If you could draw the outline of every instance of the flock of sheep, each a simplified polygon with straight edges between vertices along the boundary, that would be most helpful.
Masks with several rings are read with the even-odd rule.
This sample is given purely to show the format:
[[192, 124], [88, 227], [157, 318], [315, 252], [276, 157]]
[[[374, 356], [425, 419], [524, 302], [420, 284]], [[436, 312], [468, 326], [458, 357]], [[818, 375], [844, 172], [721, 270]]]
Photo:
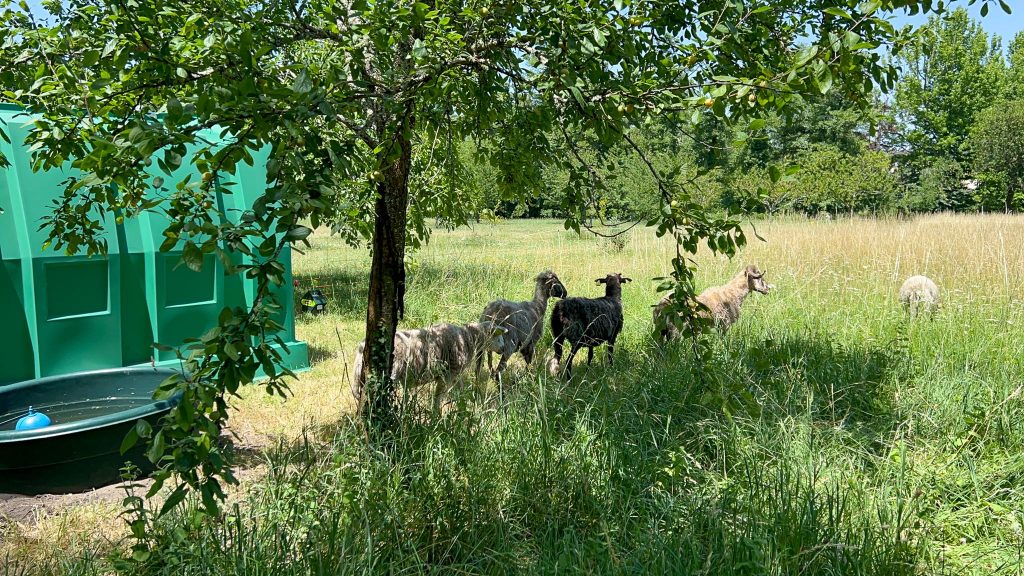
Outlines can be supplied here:
[[[526, 301], [495, 300], [486, 306], [479, 321], [461, 325], [447, 323], [397, 332], [394, 341], [394, 360], [391, 378], [407, 388], [436, 383], [433, 397], [435, 408], [449, 385], [474, 364], [478, 374], [486, 355], [491, 376], [499, 382], [509, 360], [515, 353], [520, 353], [528, 365], [532, 364], [538, 342], [541, 338], [549, 299], [558, 298], [550, 319], [554, 354], [547, 367], [552, 375], [571, 378], [573, 359], [581, 348], [587, 348], [587, 364], [592, 363], [594, 347], [607, 343], [606, 360], [612, 366], [615, 343], [623, 327], [622, 284], [632, 280], [616, 272], [594, 281], [605, 286], [605, 295], [598, 298], [569, 297], [567, 290], [556, 274], [549, 270], [536, 276], [534, 299]], [[751, 292], [767, 294], [775, 287], [765, 281], [763, 272], [753, 265], [747, 266], [724, 285], [707, 288], [696, 298], [704, 307], [696, 313], [712, 322], [720, 332], [725, 332], [738, 320], [741, 306]], [[938, 307], [938, 286], [926, 276], [913, 276], [905, 281], [899, 292], [899, 300], [912, 318], [921, 311], [932, 312]], [[668, 318], [667, 311], [673, 296], [669, 293], [654, 306], [653, 318], [659, 340], [663, 342], [681, 337], [677, 322]], [[358, 404], [361, 400], [364, 382], [362, 372], [364, 341], [358, 347], [355, 355], [352, 391]], [[563, 348], [567, 343], [570, 348], [567, 358], [562, 362]], [[492, 353], [500, 355], [497, 367], [492, 366]]]

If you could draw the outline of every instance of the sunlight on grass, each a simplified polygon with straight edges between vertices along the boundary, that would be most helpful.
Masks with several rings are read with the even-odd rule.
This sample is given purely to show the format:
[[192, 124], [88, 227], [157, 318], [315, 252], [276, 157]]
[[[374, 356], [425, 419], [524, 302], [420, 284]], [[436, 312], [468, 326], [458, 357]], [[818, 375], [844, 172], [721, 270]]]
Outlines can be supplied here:
[[[230, 428], [251, 448], [266, 472], [252, 477], [232, 499], [237, 506], [222, 526], [194, 527], [185, 514], [163, 522], [158, 560], [136, 569], [141, 573], [274, 573], [274, 574], [427, 571], [473, 572], [886, 573], [1018, 574], [1024, 553], [1024, 218], [936, 215], [910, 221], [854, 219], [817, 223], [802, 218], [758, 222], [756, 240], [731, 261], [702, 252], [698, 257], [698, 286], [723, 283], [743, 266], [755, 262], [777, 288], [771, 295], [751, 295], [738, 323], [714, 348], [712, 364], [694, 367], [685, 344], [657, 348], [651, 335], [651, 306], [658, 298], [653, 279], [669, 273], [670, 242], [637, 228], [622, 242], [579, 236], [550, 221], [508, 221], [435, 234], [427, 248], [411, 255], [404, 327], [475, 320], [488, 300], [532, 296], [533, 277], [544, 268], [558, 272], [571, 295], [599, 296], [598, 276], [621, 271], [638, 281], [624, 286], [625, 326], [612, 370], [603, 366], [603, 351], [569, 383], [550, 380], [537, 361], [527, 369], [520, 357], [511, 362], [504, 407], [493, 394], [480, 404], [456, 390], [450, 411], [404, 422], [395, 452], [374, 452], [360, 443], [348, 390], [353, 352], [362, 335], [369, 256], [318, 231], [311, 251], [295, 255], [294, 270], [302, 288], [320, 287], [329, 299], [329, 313], [318, 317], [299, 316], [298, 337], [310, 344], [313, 368], [292, 385], [293, 397], [268, 399], [257, 386], [236, 401]], [[102, 572], [107, 564], [96, 557], [117, 546], [92, 533], [97, 522], [108, 522], [113, 509], [94, 511], [107, 520], [76, 517], [7, 526], [0, 554], [15, 558], [13, 573]], [[934, 319], [908, 323], [895, 299], [902, 279], [926, 273], [942, 287], [942, 308]], [[538, 353], [549, 355], [550, 334], [542, 340]]]

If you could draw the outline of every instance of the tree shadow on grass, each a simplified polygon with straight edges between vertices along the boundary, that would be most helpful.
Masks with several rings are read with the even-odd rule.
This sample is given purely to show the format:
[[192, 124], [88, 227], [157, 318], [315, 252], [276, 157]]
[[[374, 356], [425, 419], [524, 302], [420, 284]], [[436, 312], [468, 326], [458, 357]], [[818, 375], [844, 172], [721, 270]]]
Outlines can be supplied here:
[[327, 312], [347, 316], [352, 316], [365, 313], [368, 293], [368, 279], [366, 273], [343, 270], [335, 270], [328, 274], [306, 274], [298, 273], [294, 276], [300, 285], [295, 292], [296, 310], [299, 306], [299, 301], [307, 291], [318, 289], [324, 294], [327, 300]]
[[[532, 397], [525, 402], [537, 404], [562, 451], [572, 450], [577, 443], [606, 444], [609, 454], [581, 454], [579, 461], [607, 457], [620, 472], [609, 477], [605, 488], [614, 500], [601, 502], [605, 495], [593, 494], [604, 508], [621, 509], [623, 503], [642, 502], [648, 510], [672, 536], [660, 533], [642, 544], [661, 557], [655, 563], [674, 556], [661, 546], [665, 544], [708, 559], [727, 550], [747, 550], [753, 557], [722, 558], [722, 570], [768, 561], [765, 553], [791, 569], [810, 570], [884, 568], [894, 573], [911, 572], [913, 549], [899, 542], [890, 525], [874, 526], [872, 513], [860, 514], [866, 501], [843, 483], [860, 473], [840, 465], [832, 472], [836, 477], [820, 484], [805, 475], [818, 456], [805, 455], [804, 450], [817, 451], [820, 443], [830, 444], [820, 453], [885, 451], [901, 419], [895, 407], [895, 388], [909, 376], [909, 365], [899, 342], [880, 344], [840, 342], [823, 335], [769, 340], [733, 340], [718, 348], [699, 378], [688, 342], [674, 343], [660, 352], [646, 347], [616, 353], [617, 364], [602, 375], [596, 361], [591, 370], [549, 389], [557, 399]], [[784, 421], [803, 420], [819, 430], [821, 438], [793, 451], [779, 435]], [[571, 524], [610, 522], [601, 510], [575, 510], [575, 519], [556, 513], [560, 503], [537, 497], [557, 520]], [[667, 511], [651, 500], [651, 493], [688, 504], [683, 509]], [[827, 554], [799, 559], [799, 552], [809, 549], [829, 550]], [[709, 499], [698, 495], [712, 485], [723, 487]], [[584, 482], [573, 490], [586, 492], [595, 488]], [[572, 467], [565, 467], [559, 477], [573, 478]], [[820, 516], [823, 509], [840, 511], [831, 517]], [[678, 534], [690, 536], [680, 546]], [[841, 553], [857, 547], [858, 554]]]
[[[315, 288], [321, 290], [327, 299], [328, 312], [346, 317], [361, 318], [365, 316], [368, 296], [369, 275], [367, 271], [335, 270], [325, 274], [294, 274], [299, 286], [295, 293], [296, 307], [306, 292]], [[458, 282], [465, 284], [464, 291], [471, 292], [485, 288], [486, 283], [466, 279], [481, 279], [508, 274], [506, 267], [492, 264], [449, 262], [439, 263], [427, 262], [418, 264], [407, 271], [407, 296], [414, 290], [430, 291]], [[495, 294], [487, 297], [525, 300], [532, 297], [533, 282], [525, 280], [522, 289], [513, 294]]]
[[[717, 349], [718, 363], [706, 368], [704, 381], [695, 378], [688, 348], [667, 349], [664, 355], [623, 347], [615, 367], [602, 372], [597, 366], [566, 383], [532, 374], [504, 392], [507, 402], [496, 410], [472, 406], [402, 423], [400, 433], [386, 446], [367, 445], [348, 416], [332, 424], [309, 428], [299, 438], [268, 447], [254, 456], [269, 464], [263, 499], [247, 521], [258, 525], [287, 506], [288, 528], [309, 537], [311, 555], [297, 554], [293, 562], [322, 568], [343, 562], [372, 563], [382, 571], [437, 571], [446, 567], [481, 573], [525, 572], [552, 573], [572, 564], [593, 573], [643, 572], [725, 574], [786, 573], [913, 573], [915, 551], [897, 537], [899, 523], [890, 529], [875, 522], [875, 502], [849, 484], [849, 470], [837, 466], [834, 479], [808, 476], [809, 462], [772, 437], [780, 430], [772, 421], [810, 414], [812, 421], [881, 431], [892, 425], [891, 387], [905, 372], [898, 351], [810, 337], [774, 341], [734, 340]], [[733, 403], [728, 412], [712, 391], [717, 389]], [[242, 545], [271, 546], [251, 539], [237, 539]], [[333, 532], [313, 527], [333, 526]]]
[[345, 352], [343, 350], [331, 349], [312, 344], [308, 344], [308, 357], [311, 367], [316, 365], [318, 363], [335, 357]]
[[767, 416], [783, 417], [810, 412], [814, 421], [848, 430], [872, 444], [892, 434], [900, 419], [894, 406], [896, 387], [910, 377], [910, 368], [902, 342], [897, 340], [887, 344], [870, 345], [836, 341], [826, 336], [816, 335], [811, 337], [792, 336], [758, 341], [746, 340], [731, 348], [730, 353], [737, 361], [731, 365], [740, 370], [739, 378], [746, 382]]

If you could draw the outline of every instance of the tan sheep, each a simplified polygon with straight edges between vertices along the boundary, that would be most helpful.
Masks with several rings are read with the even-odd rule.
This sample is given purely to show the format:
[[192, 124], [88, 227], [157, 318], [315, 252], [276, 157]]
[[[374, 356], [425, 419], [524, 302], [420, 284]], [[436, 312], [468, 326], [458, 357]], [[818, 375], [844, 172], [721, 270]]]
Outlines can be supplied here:
[[899, 300], [912, 319], [916, 316], [921, 309], [932, 315], [939, 305], [939, 289], [935, 282], [923, 275], [916, 275], [907, 279], [902, 285], [899, 292]]
[[[750, 265], [740, 272], [726, 285], [706, 288], [696, 299], [708, 309], [697, 313], [700, 317], [711, 319], [718, 330], [724, 334], [739, 319], [740, 309], [746, 297], [752, 290], [766, 295], [775, 287], [765, 282], [763, 273], [756, 266]], [[679, 338], [680, 330], [665, 317], [665, 310], [671, 302], [672, 295], [668, 294], [655, 305], [653, 312], [654, 323], [658, 330], [659, 338], [663, 341]]]

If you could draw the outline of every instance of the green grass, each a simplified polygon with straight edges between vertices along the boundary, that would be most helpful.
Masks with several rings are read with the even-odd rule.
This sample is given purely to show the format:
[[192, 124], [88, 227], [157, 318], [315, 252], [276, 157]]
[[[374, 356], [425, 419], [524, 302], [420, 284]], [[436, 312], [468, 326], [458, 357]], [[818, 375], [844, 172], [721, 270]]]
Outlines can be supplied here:
[[[493, 386], [481, 403], [469, 391], [453, 393], [451, 408], [440, 416], [419, 413], [404, 420], [394, 449], [375, 451], [364, 445], [350, 415], [347, 375], [363, 323], [368, 255], [324, 236], [294, 262], [301, 283], [323, 285], [333, 309], [326, 317], [300, 319], [299, 335], [311, 344], [317, 364], [294, 386], [295, 396], [283, 405], [250, 391], [238, 405], [235, 426], [276, 435], [277, 441], [259, 456], [268, 472], [236, 495], [222, 524], [198, 525], [184, 512], [159, 524], [159, 544], [150, 563], [131, 571], [150, 574], [545, 573], [817, 574], [1020, 574], [1024, 560], [1024, 402], [1021, 397], [1024, 349], [1024, 219], [938, 216], [909, 222], [856, 220], [823, 223], [789, 219], [757, 225], [768, 242], [752, 245], [733, 261], [700, 254], [700, 285], [720, 284], [747, 263], [760, 264], [777, 291], [748, 298], [739, 322], [725, 338], [712, 338], [713, 361], [697, 368], [685, 343], [659, 348], [651, 337], [650, 306], [658, 299], [650, 278], [668, 273], [670, 245], [639, 229], [624, 244], [570, 235], [553, 222], [508, 222], [437, 234], [411, 265], [405, 326], [474, 319], [491, 298], [529, 298], [532, 276], [546, 267], [557, 271], [572, 295], [599, 295], [593, 279], [616, 270], [638, 279], [623, 290], [626, 322], [613, 369], [604, 366], [603, 350], [568, 383], [548, 378], [538, 361], [531, 369], [515, 360], [501, 406]], [[943, 287], [944, 308], [933, 321], [907, 322], [894, 298], [903, 277], [925, 272]], [[23, 573], [105, 573], [112, 564], [85, 548], [54, 550]]]

